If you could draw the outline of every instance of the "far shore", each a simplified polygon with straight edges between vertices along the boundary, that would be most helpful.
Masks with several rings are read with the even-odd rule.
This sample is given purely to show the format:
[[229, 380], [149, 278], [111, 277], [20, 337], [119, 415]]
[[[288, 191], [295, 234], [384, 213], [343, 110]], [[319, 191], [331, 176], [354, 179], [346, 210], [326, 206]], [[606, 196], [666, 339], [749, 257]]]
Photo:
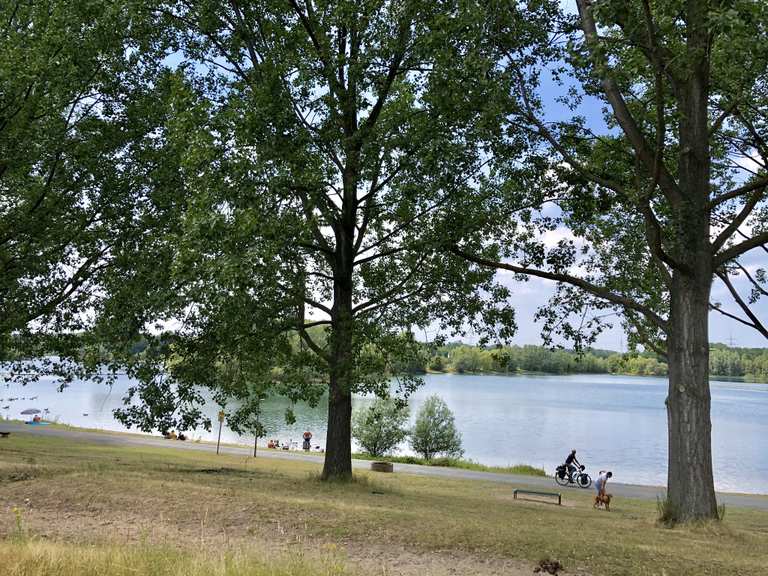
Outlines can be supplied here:
[[[533, 376], [550, 376], [557, 377], [580, 376], [626, 376], [644, 378], [659, 378], [666, 379], [668, 375], [638, 374], [621, 372], [617, 373], [599, 372], [571, 372], [563, 373], [532, 371], [524, 371], [522, 370], [513, 372], [491, 371], [465, 371], [461, 372], [453, 371], [436, 371], [428, 369], [425, 373], [416, 373], [416, 375], [447, 375], [470, 376], [500, 376], [504, 377]], [[759, 379], [749, 375], [741, 376], [709, 375], [710, 381], [729, 382], [748, 384], [766, 384], [768, 381]]]

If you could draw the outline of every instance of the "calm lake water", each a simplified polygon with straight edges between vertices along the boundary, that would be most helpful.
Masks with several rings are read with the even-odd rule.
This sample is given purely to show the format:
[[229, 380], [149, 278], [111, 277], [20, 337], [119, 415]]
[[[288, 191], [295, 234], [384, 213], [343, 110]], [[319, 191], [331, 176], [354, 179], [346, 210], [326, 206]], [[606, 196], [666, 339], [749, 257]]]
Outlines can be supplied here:
[[[466, 457], [492, 466], [525, 463], [540, 466], [551, 472], [573, 447], [590, 472], [612, 468], [616, 481], [657, 485], [665, 485], [667, 452], [665, 399], [667, 382], [662, 378], [598, 375], [532, 376], [427, 375], [424, 384], [410, 399], [412, 417], [427, 395], [439, 394], [455, 413], [457, 425], [463, 436]], [[713, 454], [716, 486], [720, 490], [768, 494], [768, 385], [712, 381]], [[119, 406], [129, 382], [124, 376], [112, 386], [77, 381], [60, 394], [53, 380], [45, 380], [23, 387], [11, 384], [0, 384], [0, 416], [19, 419], [21, 411], [28, 408], [48, 409], [49, 418], [73, 425], [121, 431], [124, 427], [112, 418], [112, 410]], [[297, 424], [286, 426], [283, 415], [289, 403], [279, 398], [266, 402], [264, 420], [271, 438], [299, 441], [306, 428], [314, 432], [313, 445], [324, 445], [327, 401], [314, 408], [299, 403], [295, 408]], [[240, 437], [224, 427], [222, 441], [251, 444], [252, 438]], [[210, 432], [200, 430], [191, 433], [192, 438], [216, 440], [216, 427]], [[219, 406], [212, 403], [205, 408], [214, 419]], [[356, 407], [371, 402], [367, 397], [355, 398]], [[400, 453], [410, 453], [404, 445]]]

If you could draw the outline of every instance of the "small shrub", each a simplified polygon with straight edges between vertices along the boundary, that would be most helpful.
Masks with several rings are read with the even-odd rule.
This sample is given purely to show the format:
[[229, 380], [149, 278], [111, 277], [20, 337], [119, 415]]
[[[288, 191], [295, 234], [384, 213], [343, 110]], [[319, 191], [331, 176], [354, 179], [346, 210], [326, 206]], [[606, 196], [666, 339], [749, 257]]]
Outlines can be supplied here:
[[443, 400], [434, 394], [428, 398], [419, 410], [412, 433], [411, 444], [414, 450], [421, 455], [428, 461], [432, 460], [436, 455], [441, 454], [449, 458], [460, 458], [463, 454], [461, 434], [456, 430], [454, 415]]
[[667, 497], [657, 496], [657, 509], [658, 513], [657, 522], [667, 527], [673, 527], [677, 521], [677, 515], [675, 507]]
[[407, 405], [400, 405], [392, 399], [375, 399], [373, 404], [366, 408], [355, 411], [352, 417], [352, 436], [359, 443], [363, 450], [372, 456], [382, 456], [395, 450], [400, 443], [409, 435], [406, 427], [409, 417], [409, 410]]
[[718, 506], [718, 520], [722, 522], [724, 520], [726, 511], [726, 507], [724, 503], [723, 503]]
[[23, 512], [21, 508], [17, 507], [13, 507], [12, 511], [14, 515], [15, 524], [14, 531], [11, 538], [17, 541], [22, 542], [26, 540], [26, 532], [24, 527], [23, 516]]

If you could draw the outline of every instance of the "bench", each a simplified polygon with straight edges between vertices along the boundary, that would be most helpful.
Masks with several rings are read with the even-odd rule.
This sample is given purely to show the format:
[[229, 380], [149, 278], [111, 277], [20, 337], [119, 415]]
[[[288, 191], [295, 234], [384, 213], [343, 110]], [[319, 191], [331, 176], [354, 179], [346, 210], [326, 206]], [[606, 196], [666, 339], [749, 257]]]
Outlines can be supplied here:
[[374, 471], [389, 473], [393, 472], [393, 465], [391, 462], [379, 461], [371, 462], [370, 469]]
[[518, 495], [527, 495], [547, 497], [557, 497], [557, 505], [561, 505], [561, 494], [553, 492], [545, 492], [528, 490], [518, 489], [513, 490], [513, 498], [518, 500]]
[[12, 433], [8, 431], [0, 431], [0, 437], [4, 438], [7, 437]]

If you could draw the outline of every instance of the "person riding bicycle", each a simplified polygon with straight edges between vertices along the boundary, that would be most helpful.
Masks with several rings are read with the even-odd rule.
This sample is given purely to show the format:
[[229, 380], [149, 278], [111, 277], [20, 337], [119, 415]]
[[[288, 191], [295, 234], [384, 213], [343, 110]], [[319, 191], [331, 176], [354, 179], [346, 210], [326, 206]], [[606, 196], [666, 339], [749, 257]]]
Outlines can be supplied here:
[[576, 451], [574, 448], [567, 457], [565, 461], [565, 465], [567, 469], [569, 478], [573, 482], [574, 480], [574, 473], [581, 467], [581, 463], [577, 460], [576, 455]]

